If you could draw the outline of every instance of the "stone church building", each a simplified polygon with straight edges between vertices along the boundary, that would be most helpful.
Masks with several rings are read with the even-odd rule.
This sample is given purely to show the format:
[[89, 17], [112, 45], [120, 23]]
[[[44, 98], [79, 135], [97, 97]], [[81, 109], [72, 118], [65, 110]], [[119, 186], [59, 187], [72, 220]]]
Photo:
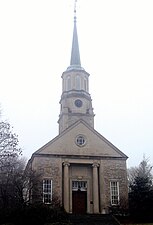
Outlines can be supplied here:
[[41, 171], [42, 175], [40, 200], [46, 204], [50, 204], [56, 196], [68, 213], [88, 213], [92, 214], [103, 213], [109, 213], [110, 208], [113, 206], [118, 206], [122, 202], [126, 202], [128, 197], [127, 178], [127, 173], [126, 164], [127, 156], [104, 137], [94, 129], [94, 116], [91, 97], [89, 93], [89, 73], [81, 66], [77, 31], [76, 20], [76, 13], [74, 16], [74, 25], [70, 65], [62, 75], [62, 92], [60, 102], [60, 113], [58, 122], [59, 126], [59, 134], [53, 139], [34, 153], [28, 163], [27, 168], [31, 168], [36, 171]]

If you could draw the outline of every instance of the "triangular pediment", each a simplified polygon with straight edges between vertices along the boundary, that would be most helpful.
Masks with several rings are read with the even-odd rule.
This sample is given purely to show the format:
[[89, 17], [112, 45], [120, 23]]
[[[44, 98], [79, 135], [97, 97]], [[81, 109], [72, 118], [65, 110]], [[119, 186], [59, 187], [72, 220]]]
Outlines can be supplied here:
[[[86, 123], [84, 121], [80, 120], [67, 129], [59, 135], [57, 136], [37, 151], [33, 154], [57, 155], [78, 156], [86, 156], [105, 157], [112, 157], [127, 158], [127, 156], [117, 148], [105, 138], [95, 130]], [[81, 147], [77, 145], [76, 140], [76, 138], [80, 135], [82, 135], [85, 139], [85, 145]]]

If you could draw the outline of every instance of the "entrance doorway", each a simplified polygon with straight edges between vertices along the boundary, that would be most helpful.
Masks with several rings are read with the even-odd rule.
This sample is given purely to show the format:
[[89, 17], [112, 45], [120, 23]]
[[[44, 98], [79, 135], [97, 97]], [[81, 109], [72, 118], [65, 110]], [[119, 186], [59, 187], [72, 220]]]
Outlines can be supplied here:
[[72, 212], [75, 214], [85, 214], [87, 211], [87, 182], [85, 181], [72, 181]]
[[85, 214], [87, 210], [87, 192], [85, 191], [72, 191], [72, 212], [75, 214]]

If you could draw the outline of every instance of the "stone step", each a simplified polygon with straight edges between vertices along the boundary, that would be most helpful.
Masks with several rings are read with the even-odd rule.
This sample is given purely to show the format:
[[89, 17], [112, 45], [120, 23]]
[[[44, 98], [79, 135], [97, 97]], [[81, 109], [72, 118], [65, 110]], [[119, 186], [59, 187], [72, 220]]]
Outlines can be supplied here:
[[73, 215], [73, 214], [69, 216], [69, 218], [70, 222], [74, 225], [120, 225], [120, 223], [111, 215], [99, 215], [101, 214], [94, 215], [96, 214], [92, 215], [89, 214], [85, 215]]

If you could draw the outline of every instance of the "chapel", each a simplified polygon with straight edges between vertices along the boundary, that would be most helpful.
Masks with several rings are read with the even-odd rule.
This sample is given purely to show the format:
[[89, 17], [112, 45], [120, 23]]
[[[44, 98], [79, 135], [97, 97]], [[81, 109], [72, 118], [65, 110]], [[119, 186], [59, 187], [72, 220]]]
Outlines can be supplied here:
[[[89, 91], [89, 73], [82, 67], [80, 57], [76, 20], [76, 7], [74, 13], [74, 23], [70, 64], [66, 70], [62, 73], [62, 90], [60, 102], [60, 113], [58, 122], [59, 130], [59, 134], [53, 139], [34, 153], [26, 166], [37, 172], [41, 172], [41, 179], [39, 187], [40, 193], [36, 198], [45, 204], [51, 204], [54, 198], [58, 199], [68, 213], [83, 214], [100, 214], [109, 213], [112, 207], [117, 207], [127, 202], [128, 198], [127, 170], [126, 165], [127, 156], [103, 136], [94, 129], [94, 114], [91, 97]], [[34, 200], [34, 196], [32, 196], [32, 201]]]

